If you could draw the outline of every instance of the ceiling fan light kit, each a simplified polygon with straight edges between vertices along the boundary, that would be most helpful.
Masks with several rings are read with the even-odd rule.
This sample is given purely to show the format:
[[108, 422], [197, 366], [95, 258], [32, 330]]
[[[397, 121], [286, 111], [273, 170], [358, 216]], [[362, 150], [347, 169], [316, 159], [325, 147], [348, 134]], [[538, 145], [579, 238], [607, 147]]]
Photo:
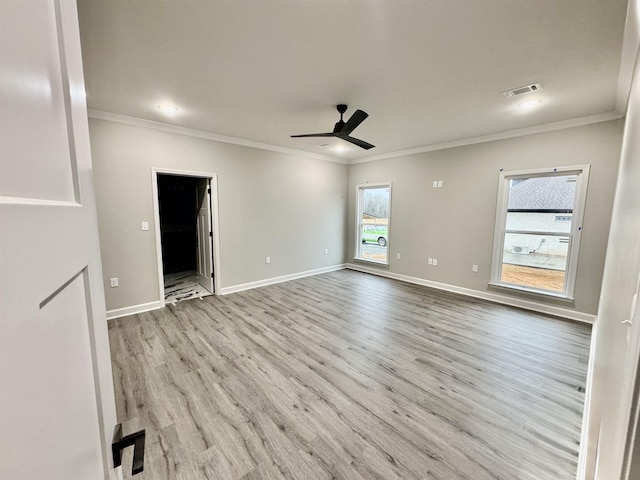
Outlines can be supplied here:
[[332, 132], [328, 133], [319, 133], [296, 135], [292, 135], [291, 138], [312, 137], [335, 137], [346, 141], [356, 145], [367, 150], [375, 147], [374, 145], [354, 137], [350, 136], [351, 132], [356, 128], [368, 117], [367, 113], [361, 110], [356, 110], [346, 123], [344, 122], [343, 115], [346, 111], [348, 107], [344, 104], [340, 104], [335, 107], [340, 114], [340, 120], [336, 123]]

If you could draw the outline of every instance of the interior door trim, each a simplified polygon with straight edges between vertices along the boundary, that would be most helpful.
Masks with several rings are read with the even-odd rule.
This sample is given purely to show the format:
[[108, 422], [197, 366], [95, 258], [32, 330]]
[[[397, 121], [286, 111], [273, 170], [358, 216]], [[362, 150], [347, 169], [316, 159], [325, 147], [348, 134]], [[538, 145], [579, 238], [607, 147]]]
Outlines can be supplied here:
[[208, 179], [211, 190], [211, 222], [213, 230], [213, 242], [212, 255], [214, 279], [214, 295], [219, 294], [221, 288], [220, 267], [219, 226], [218, 189], [217, 174], [210, 172], [180, 170], [156, 167], [151, 167], [152, 198], [154, 214], [154, 221], [158, 282], [158, 289], [160, 308], [164, 307], [166, 304], [164, 296], [164, 280], [162, 258], [162, 251], [158, 191], [158, 175], [163, 174]]

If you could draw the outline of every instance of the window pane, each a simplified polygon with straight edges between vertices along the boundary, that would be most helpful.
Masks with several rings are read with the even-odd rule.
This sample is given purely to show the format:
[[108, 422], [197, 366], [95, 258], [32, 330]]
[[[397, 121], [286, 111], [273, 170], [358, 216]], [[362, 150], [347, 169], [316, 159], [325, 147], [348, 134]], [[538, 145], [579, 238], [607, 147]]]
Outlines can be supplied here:
[[502, 257], [502, 264], [500, 281], [521, 286], [558, 292], [563, 292], [570, 236], [549, 236], [543, 235], [506, 233], [504, 239], [504, 249]]
[[509, 189], [508, 208], [506, 222], [506, 230], [513, 230], [568, 233], [571, 231], [572, 217], [575, 201], [577, 175], [558, 175], [511, 179], [509, 183]]
[[389, 233], [388, 229], [389, 225], [390, 187], [380, 187], [378, 188], [362, 188], [362, 204], [360, 207], [360, 214], [359, 223], [361, 227], [359, 251], [359, 258], [381, 262], [388, 262], [388, 243]]
[[570, 233], [571, 229], [572, 213], [567, 213], [559, 214], [551, 212], [507, 212], [506, 230], [514, 230], [538, 232], [545, 232]]

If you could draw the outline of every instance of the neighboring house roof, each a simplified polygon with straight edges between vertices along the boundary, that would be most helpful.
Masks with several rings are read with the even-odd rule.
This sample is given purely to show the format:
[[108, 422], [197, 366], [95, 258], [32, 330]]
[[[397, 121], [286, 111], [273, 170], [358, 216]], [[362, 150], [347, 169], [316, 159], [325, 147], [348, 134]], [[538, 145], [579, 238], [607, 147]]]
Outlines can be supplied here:
[[[576, 186], [575, 177], [559, 176], [548, 176], [542, 177], [528, 178], [511, 186], [509, 195], [508, 208], [509, 211], [537, 211], [560, 212], [572, 212], [575, 200], [575, 188]], [[573, 181], [567, 181], [570, 177]]]

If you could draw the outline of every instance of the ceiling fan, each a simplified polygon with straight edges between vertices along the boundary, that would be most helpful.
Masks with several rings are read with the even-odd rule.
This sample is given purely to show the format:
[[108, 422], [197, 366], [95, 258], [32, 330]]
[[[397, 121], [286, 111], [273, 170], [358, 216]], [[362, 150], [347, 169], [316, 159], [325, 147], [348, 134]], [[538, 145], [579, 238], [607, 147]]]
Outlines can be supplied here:
[[340, 119], [334, 126], [333, 132], [329, 133], [320, 133], [296, 135], [292, 135], [291, 138], [310, 137], [336, 137], [354, 144], [364, 149], [374, 148], [374, 145], [351, 136], [350, 133], [356, 128], [368, 117], [367, 113], [361, 110], [356, 110], [346, 123], [343, 119], [343, 113], [347, 110], [347, 105], [343, 104], [335, 106], [340, 114]]

